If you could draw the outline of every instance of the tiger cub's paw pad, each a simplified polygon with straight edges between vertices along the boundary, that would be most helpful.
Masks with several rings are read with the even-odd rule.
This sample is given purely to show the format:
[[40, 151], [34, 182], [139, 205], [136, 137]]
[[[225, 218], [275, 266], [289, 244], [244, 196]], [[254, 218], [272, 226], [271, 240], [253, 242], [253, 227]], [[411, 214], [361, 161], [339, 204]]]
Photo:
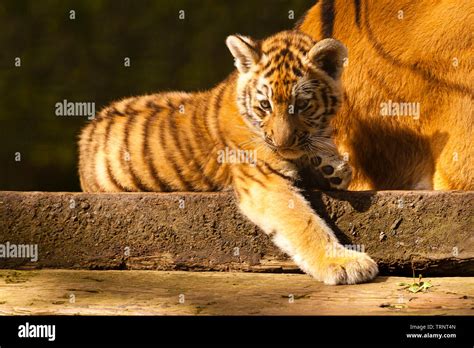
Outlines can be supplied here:
[[338, 163], [334, 163], [326, 164], [321, 166], [321, 171], [323, 176], [328, 180], [330, 187], [338, 190], [342, 190], [346, 189], [351, 181], [352, 177], [352, 170], [349, 164], [343, 160]]

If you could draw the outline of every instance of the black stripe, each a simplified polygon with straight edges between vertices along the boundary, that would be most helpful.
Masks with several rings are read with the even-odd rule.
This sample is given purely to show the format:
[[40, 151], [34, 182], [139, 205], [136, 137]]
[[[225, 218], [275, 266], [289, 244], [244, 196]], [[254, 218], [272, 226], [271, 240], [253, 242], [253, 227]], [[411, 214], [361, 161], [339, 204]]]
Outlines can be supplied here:
[[[149, 191], [146, 187], [142, 185], [138, 176], [133, 168], [132, 163], [132, 158], [130, 150], [130, 130], [135, 120], [134, 116], [138, 115], [139, 112], [132, 107], [138, 102], [138, 98], [134, 98], [129, 100], [124, 109], [124, 113], [128, 118], [125, 124], [124, 137], [124, 142], [125, 152], [129, 154], [130, 158], [130, 161], [125, 161], [124, 154], [121, 150], [121, 162], [124, 169], [128, 169], [128, 171], [135, 187], [142, 191]], [[129, 162], [125, 164], [124, 162]]]
[[[107, 109], [106, 113], [106, 117], [111, 118], [109, 117], [120, 116], [125, 116], [125, 114], [124, 113], [119, 111], [115, 106], [113, 106], [108, 109]], [[102, 116], [103, 114], [104, 113], [99, 114]]]
[[210, 140], [211, 139], [212, 141], [212, 134], [209, 127], [208, 126], [208, 120], [207, 113], [208, 115], [210, 101], [206, 101], [205, 104], [204, 110], [203, 111], [204, 125], [205, 126], [204, 128]]
[[330, 95], [331, 105], [332, 106], [337, 105], [338, 103], [338, 98], [334, 95]]
[[[256, 178], [255, 175], [254, 175], [247, 173], [244, 172], [244, 168], [242, 166], [240, 169], [240, 174], [241, 174], [245, 177], [242, 177], [242, 176], [238, 174], [234, 175], [236, 179], [241, 180], [245, 182], [249, 181], [254, 182], [255, 182], [264, 188], [266, 188], [268, 187], [264, 182], [259, 179]], [[261, 169], [258, 169], [259, 172], [262, 173]], [[264, 176], [266, 176], [264, 172]]]
[[248, 83], [245, 88], [244, 95], [245, 93], [245, 98], [246, 116], [249, 118], [253, 118], [251, 115], [251, 111], [253, 103], [250, 91], [250, 86]]
[[100, 186], [97, 181], [95, 173], [96, 161], [96, 154], [99, 147], [99, 143], [98, 139], [95, 139], [95, 135], [99, 122], [97, 120], [93, 122], [93, 128], [89, 136], [89, 140], [88, 144], [90, 145], [92, 142], [92, 149], [90, 149], [89, 156], [91, 156], [90, 165], [89, 164], [90, 170], [90, 179], [91, 185], [89, 186], [93, 189], [90, 191], [100, 191]]
[[[257, 107], [253, 106], [252, 99], [250, 95], [250, 89], [249, 85], [247, 85], [244, 92], [245, 94], [245, 103], [246, 111], [244, 115], [243, 115], [250, 123], [256, 127], [260, 126], [262, 119], [265, 115], [265, 113], [261, 108], [257, 106]], [[252, 112], [252, 110], [256, 111], [257, 112]]]
[[311, 216], [308, 220], [308, 221], [304, 229], [303, 230], [303, 234], [309, 227], [310, 229], [312, 224], [312, 220]]
[[[333, 110], [339, 106], [339, 100], [336, 96], [332, 95], [330, 95], [331, 106], [331, 110]], [[334, 112], [335, 111], [331, 112], [334, 113]]]
[[[220, 144], [222, 148], [229, 147], [226, 140], [223, 136], [222, 130], [220, 126], [220, 118], [221, 120], [220, 110], [222, 105], [222, 101], [228, 88], [232, 86], [234, 88], [234, 81], [229, 78], [220, 85], [222, 86], [215, 99], [213, 104], [214, 104], [212, 115], [212, 117], [215, 122], [216, 130], [218, 139], [217, 139]], [[224, 171], [225, 177], [224, 184], [229, 177], [230, 171]], [[218, 166], [213, 176], [215, 177], [219, 171], [220, 168], [225, 168], [221, 163], [220, 167]]]
[[302, 44], [303, 42], [303, 45], [306, 45], [305, 49], [309, 50], [315, 43], [314, 39], [309, 35], [305, 33], [301, 33], [300, 31], [300, 35], [299, 37]]
[[109, 122], [108, 123], [105, 130], [105, 141], [104, 148], [105, 158], [104, 158], [106, 165], [107, 174], [110, 180], [113, 184], [116, 187], [121, 191], [129, 191], [124, 187], [123, 187], [114, 175], [110, 165], [108, 146], [110, 137], [110, 131], [113, 123], [113, 119], [110, 119], [105, 122]]
[[[204, 110], [203, 110], [201, 119], [204, 119], [203, 129], [200, 129], [200, 128], [197, 123], [197, 117], [194, 117], [192, 121], [193, 128], [194, 134], [196, 134], [198, 130], [205, 131], [207, 135], [208, 144], [209, 144], [213, 143], [213, 139], [212, 134], [210, 130], [208, 121], [209, 119], [208, 114], [210, 101], [208, 101], [204, 103]], [[205, 171], [206, 167], [209, 162], [209, 161], [202, 165], [202, 171], [208, 178], [210, 177], [215, 178], [216, 172], [217, 174], [217, 169], [213, 171], [210, 175], [206, 174]], [[215, 147], [211, 148], [214, 149]], [[200, 144], [204, 142], [199, 143]]]
[[168, 108], [169, 108], [173, 113], [176, 108], [175, 105], [174, 106], [170, 98], [168, 97], [167, 96], [166, 103]]
[[441, 88], [446, 89], [449, 91], [455, 91], [467, 95], [472, 98], [474, 95], [474, 90], [468, 86], [457, 83], [452, 83], [446, 80], [437, 77], [433, 75], [432, 70], [427, 70], [417, 64], [408, 64], [401, 61], [385, 50], [383, 45], [376, 37], [368, 19], [369, 8], [366, 0], [362, 5], [364, 6], [362, 19], [364, 23], [363, 24], [366, 30], [366, 36], [372, 46], [376, 51], [378, 55], [392, 65], [399, 68], [408, 69], [415, 74], [421, 77], [425, 81], [429, 81], [431, 85], [436, 86], [437, 89]]
[[182, 170], [176, 164], [168, 155], [169, 150], [166, 149], [165, 133], [167, 130], [172, 132], [169, 120], [171, 116], [174, 117], [175, 110], [171, 107], [169, 111], [168, 118], [162, 120], [162, 122], [168, 121], [167, 124], [161, 127], [159, 137], [160, 146], [163, 151], [163, 154], [167, 163], [171, 166], [174, 173], [180, 182], [180, 183], [184, 188], [185, 191], [189, 191], [192, 186], [186, 181], [181, 172]]
[[[79, 167], [78, 169], [81, 186], [83, 190], [88, 191], [84, 186], [83, 188], [83, 182], [85, 185], [84, 166], [84, 156], [83, 152], [81, 148], [79, 148]], [[88, 133], [87, 140], [85, 140], [86, 144], [86, 146], [89, 144], [90, 138], [91, 129]], [[85, 131], [88, 126], [85, 126], [81, 131], [81, 133], [80, 138], [82, 138]]]
[[321, 31], [322, 35], [322, 39], [327, 38], [331, 38], [333, 34], [334, 27], [335, 11], [335, 7], [334, 0], [322, 0], [321, 7], [321, 22], [322, 26]]
[[297, 53], [296, 55], [298, 58], [298, 54], [302, 56], [305, 56], [312, 47], [313, 46], [308, 45], [307, 47], [297, 46], [292, 47], [295, 49], [296, 49]]
[[[191, 163], [194, 159], [194, 168], [198, 171], [196, 172], [201, 174], [203, 182], [207, 186], [209, 190], [215, 190], [216, 188], [214, 184], [210, 178], [206, 174], [200, 164], [201, 160], [197, 158], [195, 150], [193, 148], [194, 144], [194, 148], [199, 150], [201, 156], [203, 158], [201, 149], [198, 148], [200, 142], [196, 139], [196, 131], [195, 122], [197, 111], [197, 107], [194, 107], [191, 122], [193, 126], [189, 133], [192, 134], [188, 137], [185, 137], [186, 151], [191, 154], [191, 159], [187, 158], [183, 155], [187, 162]], [[195, 163], [199, 163], [198, 167]], [[193, 143], [191, 145], [191, 138]]]
[[294, 182], [295, 180], [296, 179], [289, 176], [283, 174], [278, 171], [272, 167], [267, 163], [263, 161], [262, 160], [262, 164], [272, 173], [282, 178], [291, 182]]
[[295, 55], [294, 54], [289, 48], [283, 48], [276, 56], [275, 58], [281, 59], [283, 61], [286, 57], [288, 60], [292, 60], [295, 59]]
[[[80, 162], [79, 171], [81, 186], [84, 191], [91, 191], [90, 187], [87, 182], [85, 173], [87, 172], [85, 164], [87, 160], [89, 147], [91, 140], [91, 134], [94, 128], [94, 124], [90, 124], [85, 127], [86, 128], [90, 127], [91, 128], [88, 133], [87, 139], [85, 141], [84, 149], [80, 150], [79, 160]], [[86, 131], [84, 129], [82, 132]], [[86, 153], [83, 152], [85, 151]]]
[[[196, 116], [197, 111], [195, 108], [195, 112], [193, 115], [192, 122], [193, 134], [197, 134], [197, 130], [201, 130], [197, 122], [198, 118]], [[202, 113], [204, 120], [206, 120], [206, 116], [208, 111], [209, 102], [205, 102], [204, 109]], [[207, 134], [208, 138], [212, 140], [212, 137], [208, 128], [206, 127], [204, 127]], [[203, 142], [198, 142], [197, 145], [201, 145], [202, 143]], [[202, 153], [202, 148], [199, 148], [200, 152]]]
[[240, 170], [242, 174], [248, 177], [249, 177], [250, 181], [254, 182], [258, 184], [264, 188], [267, 188], [267, 185], [263, 182], [255, 177], [255, 175], [250, 175], [252, 174], [246, 173], [244, 171], [242, 167]]
[[261, 167], [260, 169], [260, 167], [257, 163], [254, 168], [261, 174], [265, 176], [269, 175], [267, 174], [269, 173], [265, 173]]
[[290, 47], [292, 44], [292, 37], [285, 37], [284, 42], [284, 43], [286, 47]]
[[272, 53], [277, 51], [282, 48], [281, 47], [280, 45], [274, 45], [276, 46], [272, 46], [265, 51], [265, 55], [269, 56]]
[[138, 98], [134, 98], [127, 103], [124, 110], [124, 113], [129, 116], [135, 116], [139, 114], [139, 111], [138, 111], [132, 107], [138, 102]]
[[157, 112], [159, 112], [161, 111], [161, 107], [160, 106], [156, 104], [154, 100], [148, 100], [146, 104], [146, 107], [149, 109], [151, 109]]
[[[261, 120], [266, 114], [266, 112], [261, 109], [261, 108], [257, 106], [252, 106], [253, 114], [256, 114]], [[253, 117], [249, 120], [253, 121], [254, 118]]]
[[220, 142], [224, 147], [228, 145], [227, 144], [222, 134], [222, 132], [220, 128], [220, 124], [219, 120], [220, 120], [219, 114], [222, 102], [223, 97], [226, 91], [230, 84], [229, 81], [226, 82], [218, 93], [216, 98], [214, 101], [213, 115], [213, 119], [216, 123], [215, 124], [217, 129], [218, 137]]
[[268, 62], [266, 66], [265, 65], [264, 70], [268, 68], [273, 65], [278, 65], [282, 63], [285, 59], [288, 60], [295, 60], [296, 56], [294, 52], [287, 48], [283, 48], [273, 54], [268, 56]]
[[264, 77], [267, 78], [268, 78], [275, 72], [277, 68], [276, 66], [272, 66], [269, 70], [264, 73]]
[[251, 178], [240, 176], [242, 175], [236, 174], [235, 174], [233, 178], [235, 182], [237, 180], [244, 182], [246, 184], [249, 182], [247, 181], [252, 179]]
[[245, 194], [248, 195], [250, 194], [250, 192], [247, 188], [243, 187], [240, 187], [239, 190], [244, 191]]
[[360, 16], [361, 10], [360, 5], [360, 0], [352, 0], [354, 1], [355, 13], [355, 21], [358, 28], [360, 28]]
[[[130, 147], [130, 129], [133, 124], [135, 119], [133, 116], [129, 116], [125, 124], [124, 135], [124, 147], [121, 152], [121, 161], [123, 168], [127, 168], [134, 185], [136, 187], [141, 191], [152, 191], [144, 185], [143, 185], [141, 181], [133, 167], [132, 163]], [[127, 162], [124, 157], [125, 152], [129, 154], [130, 158]]]
[[[175, 120], [176, 117], [179, 117], [175, 111], [168, 113], [168, 125], [167, 129], [169, 129], [171, 134], [172, 141], [177, 150], [177, 153], [173, 152], [172, 157], [173, 155], [174, 160], [172, 163], [177, 175], [186, 187], [187, 192], [188, 191], [194, 188], [193, 184], [188, 182], [182, 175], [184, 169], [178, 162], [176, 155], [179, 154], [185, 161], [185, 165], [189, 165], [193, 160], [185, 157], [183, 151], [180, 134], [178, 131]], [[195, 165], [193, 169], [198, 170]], [[180, 105], [183, 105], [182, 100]]]
[[[207, 123], [207, 115], [209, 108], [209, 101], [208, 101], [204, 103], [204, 109], [202, 113], [204, 120], [204, 129], [207, 135], [208, 140], [212, 143], [212, 135], [210, 131], [209, 127]], [[196, 114], [193, 115], [192, 121], [193, 135], [197, 135], [197, 130], [200, 128], [197, 123], [198, 117], [197, 119]], [[206, 167], [209, 162], [205, 162], [207, 163], [201, 164], [202, 174], [206, 176], [207, 178], [214, 177], [216, 172], [212, 173], [212, 176], [207, 175], [205, 171]], [[202, 141], [196, 143], [196, 148], [199, 148], [200, 153], [203, 154], [204, 152], [201, 146], [204, 142]], [[214, 184], [212, 184], [213, 188], [211, 189], [215, 190], [216, 188]], [[195, 112], [197, 111], [196, 109]]]
[[[171, 187], [166, 184], [163, 179], [161, 179], [151, 157], [151, 150], [149, 145], [150, 131], [151, 125], [154, 120], [157, 116], [159, 111], [155, 109], [153, 112], [145, 122], [143, 131], [144, 133], [144, 139], [143, 143], [142, 154], [148, 168], [148, 170], [151, 174], [153, 179], [160, 189], [160, 191], [172, 191]], [[160, 134], [164, 131], [162, 130]]]
[[[212, 99], [206, 104], [211, 104], [212, 101], [213, 108], [212, 113], [210, 108], [206, 105], [205, 113], [204, 114], [204, 118], [205, 126], [212, 142], [215, 141], [213, 133], [212, 135], [211, 119], [211, 115], [212, 115], [213, 120], [216, 115], [216, 108], [219, 107], [220, 109], [220, 100], [222, 97], [222, 93], [224, 90], [223, 84], [215, 88], [220, 89], [217, 94], [212, 95], [214, 98], [214, 100]], [[222, 144], [225, 148], [225, 142], [223, 142], [222, 134], [219, 134], [219, 130], [217, 126], [217, 134], [218, 138], [217, 140], [221, 142], [221, 146]], [[211, 175], [214, 179], [220, 167], [221, 166], [217, 166], [215, 170], [214, 170]]]
[[329, 108], [328, 87], [324, 85], [322, 85], [319, 90], [321, 93], [321, 97], [323, 101], [324, 107], [324, 113], [327, 113]]

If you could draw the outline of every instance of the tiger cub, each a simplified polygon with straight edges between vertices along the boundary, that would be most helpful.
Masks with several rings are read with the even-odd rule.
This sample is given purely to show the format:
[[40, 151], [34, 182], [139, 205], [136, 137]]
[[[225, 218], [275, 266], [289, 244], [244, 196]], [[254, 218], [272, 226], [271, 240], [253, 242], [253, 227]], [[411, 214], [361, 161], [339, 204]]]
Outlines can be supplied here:
[[284, 31], [259, 42], [241, 35], [228, 36], [226, 43], [235, 60], [236, 70], [224, 81], [209, 91], [193, 93], [171, 92], [134, 97], [113, 103], [101, 111], [96, 118], [82, 130], [79, 142], [79, 172], [82, 189], [88, 192], [154, 191], [208, 191], [234, 189], [241, 212], [260, 228], [307, 273], [328, 284], [352, 284], [367, 281], [375, 277], [378, 271], [376, 263], [366, 254], [344, 248], [337, 240], [331, 229], [313, 210], [296, 185], [303, 169], [323, 177], [332, 188], [342, 189], [348, 186], [351, 176], [350, 168], [340, 157], [331, 138], [330, 120], [339, 108], [342, 96], [340, 79], [347, 48], [333, 38], [316, 42], [308, 35], [294, 31]]

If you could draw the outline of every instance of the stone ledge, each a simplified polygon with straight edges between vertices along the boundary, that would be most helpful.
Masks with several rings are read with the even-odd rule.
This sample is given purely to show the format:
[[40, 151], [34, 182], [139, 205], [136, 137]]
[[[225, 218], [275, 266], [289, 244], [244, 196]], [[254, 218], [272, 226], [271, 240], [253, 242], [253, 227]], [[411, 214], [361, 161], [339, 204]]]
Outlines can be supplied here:
[[[242, 216], [235, 205], [233, 193], [131, 193], [107, 194], [32, 192], [0, 192], [0, 243], [38, 244], [39, 258], [37, 262], [16, 258], [0, 258], [0, 268], [34, 269], [39, 268], [100, 269], [206, 270], [213, 271], [234, 270], [258, 272], [299, 272], [298, 268], [274, 246], [267, 236]], [[474, 276], [474, 192], [405, 191], [357, 192], [329, 192], [313, 191], [306, 194], [317, 212], [330, 224], [343, 244], [361, 245], [379, 264], [382, 274], [412, 275], [412, 263], [416, 270], [427, 276], [439, 275]]]

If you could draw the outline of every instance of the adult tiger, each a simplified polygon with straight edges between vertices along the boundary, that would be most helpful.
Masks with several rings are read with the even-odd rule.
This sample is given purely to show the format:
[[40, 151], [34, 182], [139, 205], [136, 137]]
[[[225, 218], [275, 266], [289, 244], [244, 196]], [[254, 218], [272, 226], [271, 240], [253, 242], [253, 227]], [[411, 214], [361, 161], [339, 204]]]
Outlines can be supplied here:
[[353, 190], [380, 189], [453, 189], [474, 190], [473, 91], [474, 74], [473, 64], [474, 2], [467, 0], [452, 1], [370, 0], [322, 0], [310, 9], [296, 27], [316, 39], [332, 37], [344, 42], [348, 49], [350, 59], [347, 63], [343, 79], [345, 97], [341, 109], [332, 122], [335, 129], [335, 140], [340, 153], [346, 153], [353, 168], [353, 179], [349, 188]]

